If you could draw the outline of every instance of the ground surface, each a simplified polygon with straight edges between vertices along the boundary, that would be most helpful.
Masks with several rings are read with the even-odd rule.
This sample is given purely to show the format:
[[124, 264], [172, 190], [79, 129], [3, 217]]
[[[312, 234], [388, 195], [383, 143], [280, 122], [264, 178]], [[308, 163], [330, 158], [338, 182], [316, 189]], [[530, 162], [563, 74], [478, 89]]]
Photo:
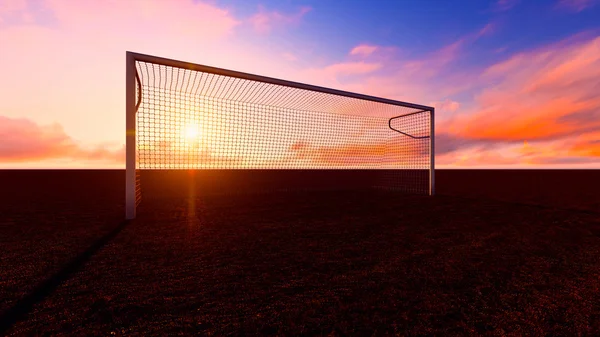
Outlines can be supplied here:
[[[49, 172], [0, 172], [0, 247], [0, 319], [7, 335], [72, 334], [76, 335], [141, 334], [164, 335], [173, 333], [212, 335], [244, 334], [401, 335], [594, 335], [600, 331], [600, 215], [596, 213], [498, 202], [487, 197], [507, 198], [506, 181], [521, 179], [496, 173], [495, 185], [477, 192], [479, 178], [455, 170], [454, 175], [463, 179], [462, 185], [450, 179], [451, 170], [439, 175], [438, 189], [454, 196], [419, 197], [384, 193], [296, 193], [247, 196], [166, 198], [156, 195], [145, 199], [137, 220], [123, 224], [123, 172]], [[541, 187], [527, 195], [528, 201], [552, 200], [552, 205], [574, 205], [581, 194], [570, 190], [579, 176], [560, 174], [573, 182], [563, 185], [563, 198], [543, 198]], [[583, 209], [593, 210], [594, 200], [589, 201]], [[514, 188], [524, 189], [524, 182]]]

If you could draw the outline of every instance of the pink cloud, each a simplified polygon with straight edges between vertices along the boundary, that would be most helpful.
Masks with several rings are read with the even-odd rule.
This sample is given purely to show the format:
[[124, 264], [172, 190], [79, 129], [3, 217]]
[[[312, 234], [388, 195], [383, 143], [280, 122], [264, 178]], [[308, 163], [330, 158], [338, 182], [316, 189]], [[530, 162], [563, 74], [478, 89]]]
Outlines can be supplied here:
[[26, 9], [27, 8], [27, 4], [26, 0], [4, 0], [0, 2], [0, 15], [13, 13], [18, 11], [22, 11]]
[[559, 0], [557, 4], [557, 8], [560, 9], [566, 9], [575, 12], [580, 12], [597, 4], [599, 2], [596, 0]]
[[2, 141], [0, 144], [0, 161], [7, 162], [29, 162], [42, 161], [52, 159], [64, 159], [105, 162], [111, 164], [124, 162], [124, 152], [123, 148], [112, 150], [102, 146], [98, 146], [94, 148], [85, 148], [80, 145], [73, 139], [67, 135], [59, 124], [54, 124], [45, 126], [39, 125], [32, 121], [24, 118], [16, 119], [0, 116], [0, 138]]
[[26, 0], [4, 0], [0, 2], [0, 24], [5, 22], [10, 23], [15, 23], [20, 22], [24, 24], [30, 24], [34, 22], [34, 18], [32, 14], [27, 11], [28, 8]]
[[158, 38], [165, 36], [176, 37], [186, 35], [194, 35], [212, 39], [229, 35], [241, 22], [234, 18], [228, 11], [206, 3], [190, 0], [180, 0], [176, 6], [160, 0], [143, 0], [113, 1], [109, 3], [92, 1], [45, 0], [47, 5], [51, 9], [58, 20], [64, 28], [80, 27], [102, 27], [106, 28], [107, 18], [110, 18], [110, 30], [114, 32], [119, 29], [124, 31], [134, 25], [145, 29], [148, 35]]
[[368, 56], [374, 53], [380, 47], [373, 45], [362, 44], [355, 47], [350, 51], [350, 55]]
[[266, 11], [261, 5], [258, 12], [248, 20], [257, 32], [262, 33], [268, 33], [275, 27], [290, 25], [299, 23], [304, 16], [313, 9], [309, 7], [301, 7], [296, 13], [286, 14], [276, 11]]

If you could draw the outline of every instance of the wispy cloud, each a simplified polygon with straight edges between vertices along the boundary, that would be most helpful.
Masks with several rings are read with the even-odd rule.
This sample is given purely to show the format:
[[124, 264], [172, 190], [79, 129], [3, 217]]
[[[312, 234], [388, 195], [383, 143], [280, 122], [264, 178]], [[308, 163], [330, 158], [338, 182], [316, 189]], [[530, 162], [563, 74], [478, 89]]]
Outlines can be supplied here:
[[521, 0], [498, 0], [494, 3], [493, 8], [494, 9], [492, 10], [501, 12], [503, 11], [507, 11], [511, 9], [517, 5], [520, 1]]
[[461, 39], [443, 47], [421, 58], [410, 61], [404, 63], [403, 68], [407, 73], [412, 75], [426, 78], [430, 78], [438, 75], [441, 71], [446, 70], [449, 64], [459, 58], [462, 47], [465, 43], [465, 39]]
[[477, 39], [491, 34], [495, 32], [496, 26], [494, 23], [488, 23], [476, 33], [473, 39], [475, 40]]
[[288, 14], [277, 11], [268, 11], [262, 6], [260, 6], [258, 12], [249, 19], [249, 21], [256, 31], [260, 33], [269, 33], [273, 28], [296, 24], [300, 22], [303, 17], [313, 9], [310, 7], [302, 7], [297, 12]]
[[464, 36], [418, 59], [408, 61], [403, 64], [404, 71], [416, 76], [430, 78], [439, 76], [442, 73], [447, 73], [452, 70], [452, 63], [459, 60], [466, 55], [468, 47], [477, 41], [493, 33], [496, 26], [492, 23], [488, 23], [480, 29]]
[[562, 10], [566, 10], [564, 9], [574, 12], [580, 12], [586, 9], [594, 6], [598, 4], [600, 2], [597, 0], [559, 0], [556, 6], [557, 9]]

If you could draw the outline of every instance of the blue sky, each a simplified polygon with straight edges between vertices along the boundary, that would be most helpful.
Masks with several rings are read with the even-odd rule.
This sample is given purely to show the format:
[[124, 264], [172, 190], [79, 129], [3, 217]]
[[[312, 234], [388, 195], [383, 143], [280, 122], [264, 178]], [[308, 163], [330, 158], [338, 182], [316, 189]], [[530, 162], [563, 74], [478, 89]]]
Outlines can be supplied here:
[[486, 63], [503, 56], [495, 56], [497, 50], [512, 52], [529, 49], [568, 37], [582, 31], [600, 29], [600, 7], [592, 1], [579, 3], [590, 3], [583, 11], [575, 5], [562, 7], [556, 0], [539, 1], [525, 0], [488, 1], [466, 0], [454, 1], [432, 0], [410, 1], [379, 1], [375, 2], [354, 0], [342, 1], [244, 1], [222, 0], [217, 2], [231, 8], [242, 16], [253, 16], [260, 6], [285, 13], [293, 13], [304, 7], [312, 8], [303, 18], [302, 26], [292, 31], [275, 32], [269, 38], [277, 41], [293, 39], [316, 45], [319, 51], [334, 58], [344, 55], [358, 43], [396, 46], [413, 56], [432, 51], [477, 31], [491, 23], [494, 32], [492, 36], [471, 46], [474, 53], [468, 62]]

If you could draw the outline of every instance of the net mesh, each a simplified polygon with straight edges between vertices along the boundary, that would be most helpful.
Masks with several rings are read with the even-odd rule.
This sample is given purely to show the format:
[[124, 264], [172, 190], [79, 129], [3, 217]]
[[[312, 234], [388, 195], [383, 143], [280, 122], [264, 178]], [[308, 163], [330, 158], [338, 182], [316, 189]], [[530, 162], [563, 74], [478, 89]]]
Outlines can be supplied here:
[[422, 111], [399, 105], [389, 104], [234, 77], [140, 61], [135, 61], [140, 83], [140, 103], [136, 117], [136, 169], [260, 169], [275, 170], [298, 169], [304, 170], [327, 169], [381, 169], [380, 178], [375, 185], [379, 187], [398, 187], [414, 193], [428, 193], [428, 170], [430, 166], [430, 111]]

